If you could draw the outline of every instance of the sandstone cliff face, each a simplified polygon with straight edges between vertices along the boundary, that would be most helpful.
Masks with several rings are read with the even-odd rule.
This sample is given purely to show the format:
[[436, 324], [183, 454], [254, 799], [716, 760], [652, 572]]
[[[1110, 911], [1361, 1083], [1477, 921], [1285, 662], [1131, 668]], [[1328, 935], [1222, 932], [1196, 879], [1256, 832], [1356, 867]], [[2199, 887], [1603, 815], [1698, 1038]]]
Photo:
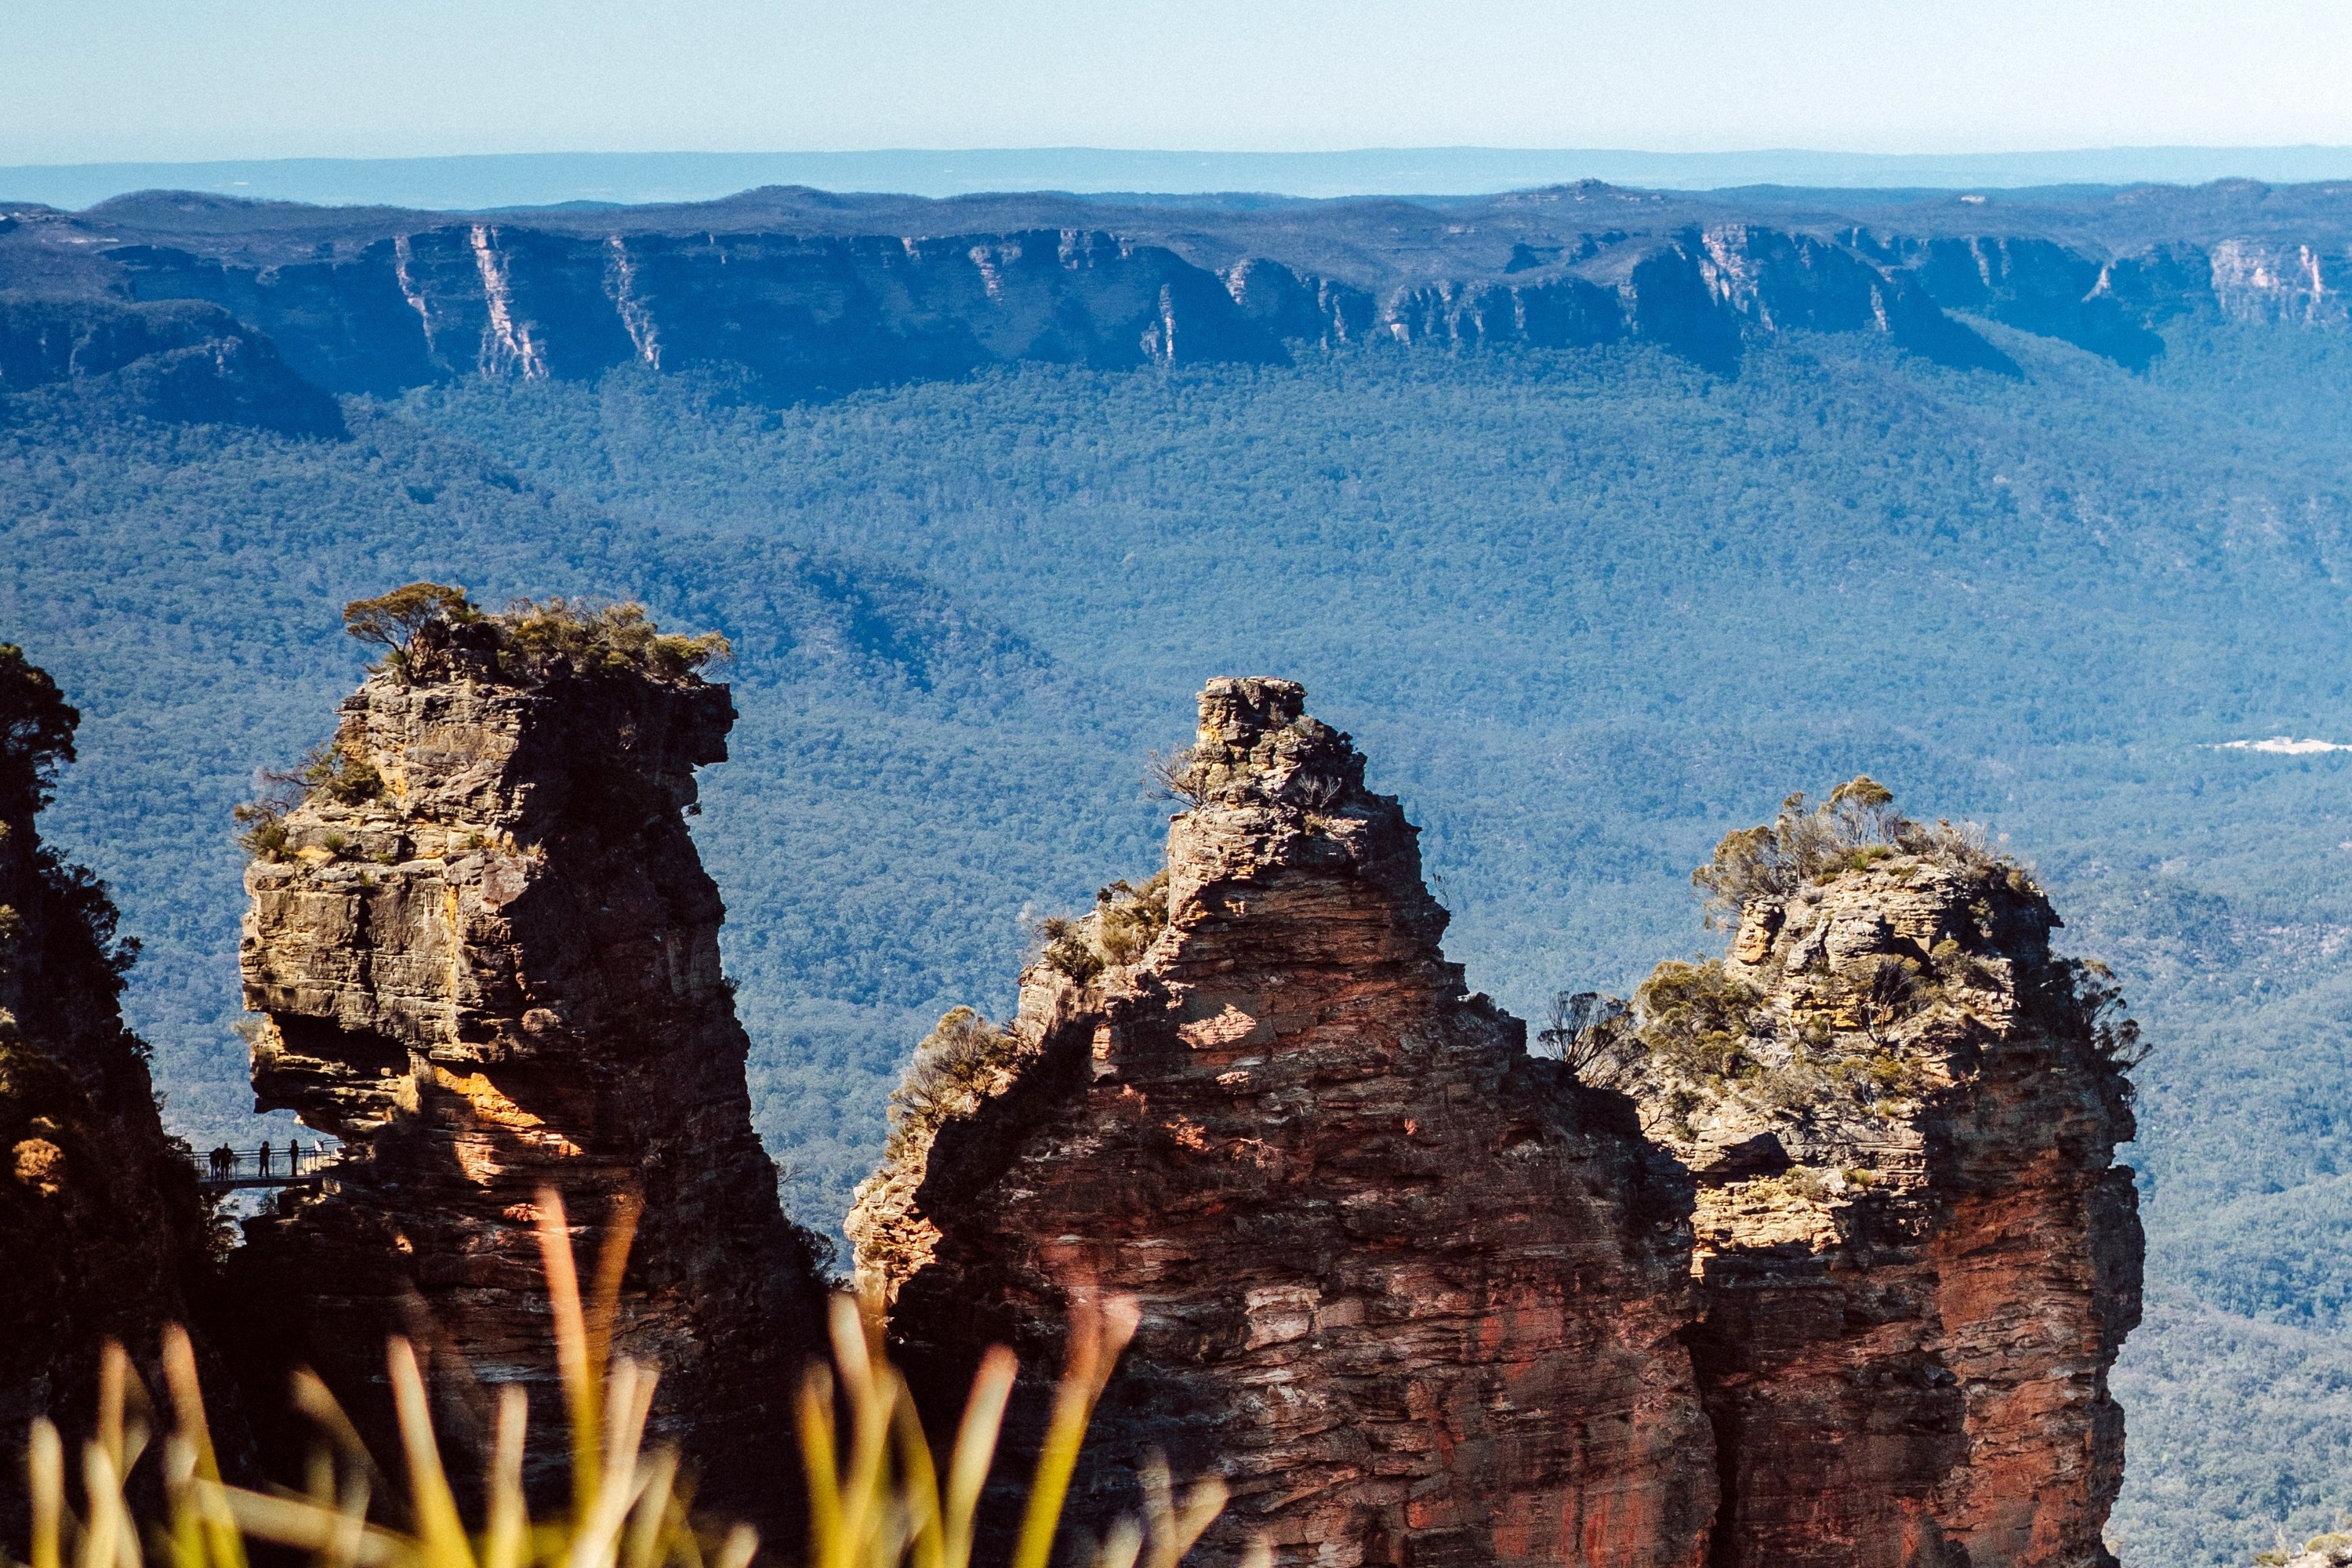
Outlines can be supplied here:
[[[40, 846], [34, 823], [54, 766], [71, 758], [76, 713], [15, 646], [0, 645], [0, 1254], [8, 1274], [0, 1292], [0, 1461], [14, 1480], [28, 1421], [47, 1415], [72, 1436], [87, 1432], [102, 1341], [118, 1338], [151, 1370], [162, 1325], [188, 1319], [189, 1291], [207, 1265], [207, 1222], [185, 1146], [163, 1134], [146, 1068], [144, 1046], [124, 1028], [117, 1003], [129, 952], [114, 938], [114, 911], [100, 883]], [[22, 1488], [0, 1484], [0, 1526], [13, 1540], [22, 1524]]]
[[1035, 1436], [1035, 1385], [1052, 1373], [1069, 1304], [1093, 1291], [1139, 1297], [1143, 1326], [1095, 1422], [1073, 1508], [1095, 1530], [1125, 1506], [1142, 1454], [1162, 1448], [1179, 1475], [1221, 1470], [1235, 1496], [1217, 1531], [1223, 1550], [1262, 1530], [1285, 1561], [1332, 1564], [1693, 1564], [1702, 1560], [1717, 1494], [1709, 1436], [1679, 1336], [1689, 1323], [1685, 1179], [1638, 1136], [1627, 1104], [1525, 1054], [1523, 1027], [1465, 988], [1438, 945], [1447, 918], [1423, 886], [1413, 829], [1393, 798], [1370, 793], [1349, 739], [1303, 715], [1298, 686], [1254, 679], [1211, 683], [1186, 783], [1198, 802], [1171, 826], [1165, 881], [1118, 889], [1025, 974], [1017, 1022], [1001, 1033], [958, 1014], [927, 1045], [898, 1099], [891, 1150], [849, 1221], [864, 1283], [895, 1299], [891, 1331], [936, 1418], [950, 1420], [980, 1348], [999, 1340], [1020, 1350], [1032, 1398], [1011, 1426], [1014, 1450]]
[[531, 1384], [534, 1420], [557, 1418], [554, 1353], [534, 1230], [540, 1188], [562, 1194], [585, 1270], [625, 1201], [644, 1205], [611, 1344], [663, 1370], [654, 1430], [680, 1442], [721, 1510], [772, 1521], [791, 1510], [790, 1387], [821, 1332], [821, 1295], [808, 1244], [780, 1212], [773, 1167], [752, 1133], [743, 1069], [747, 1045], [719, 964], [720, 900], [684, 827], [697, 767], [723, 759], [733, 710], [725, 688], [624, 666], [501, 674], [488, 627], [434, 624], [420, 637], [406, 671], [374, 674], [344, 706], [334, 754], [282, 826], [282, 846], [252, 864], [242, 961], [247, 1006], [263, 1016], [251, 1064], [257, 1099], [347, 1142], [348, 1156], [318, 1193], [248, 1226], [249, 1244], [234, 1258], [243, 1301], [270, 1326], [263, 1359], [309, 1362], [356, 1408], [381, 1421], [383, 1337], [405, 1331], [431, 1352], [446, 1413], [461, 1442], [481, 1406], [472, 1381]]
[[2053, 959], [2048, 936], [2058, 919], [2022, 871], [1952, 835], [1905, 826], [1837, 866], [1746, 900], [1729, 958], [1720, 965], [1663, 965], [1638, 998], [1646, 1058], [1631, 1070], [1647, 1128], [1689, 1164], [1700, 1181], [1696, 1224], [1703, 1320], [1692, 1342], [1723, 1462], [1724, 1505], [1714, 1561], [1720, 1564], [1982, 1568], [2108, 1563], [2100, 1533], [2122, 1478], [2124, 1429], [2106, 1374], [2138, 1313], [2141, 1246], [2131, 1173], [2111, 1157], [2133, 1129], [2111, 995], [2096, 971]]

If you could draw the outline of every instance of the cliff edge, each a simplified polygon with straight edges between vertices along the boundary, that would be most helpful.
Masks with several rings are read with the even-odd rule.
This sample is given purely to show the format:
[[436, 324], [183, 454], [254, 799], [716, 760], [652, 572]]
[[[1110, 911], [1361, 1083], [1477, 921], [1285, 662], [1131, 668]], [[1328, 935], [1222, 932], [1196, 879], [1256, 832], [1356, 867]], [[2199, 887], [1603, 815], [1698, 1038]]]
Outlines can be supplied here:
[[[102, 1342], [119, 1339], [152, 1377], [163, 1324], [185, 1320], [209, 1263], [209, 1221], [185, 1144], [164, 1134], [146, 1065], [147, 1047], [123, 1026], [118, 998], [136, 945], [116, 938], [116, 911], [99, 880], [40, 844], [35, 825], [58, 765], [71, 761], [79, 714], [16, 645], [0, 644], [0, 1254], [9, 1276], [0, 1293], [0, 1463], [16, 1479], [28, 1423], [37, 1415], [57, 1420], [72, 1446], [89, 1430]], [[22, 1488], [0, 1484], [0, 1531], [13, 1540], [24, 1525]]]
[[789, 1399], [803, 1361], [822, 1344], [822, 1291], [810, 1239], [782, 1214], [773, 1167], [752, 1131], [743, 1068], [747, 1050], [716, 942], [724, 909], [686, 829], [698, 767], [723, 759], [734, 712], [727, 690], [696, 673], [714, 645], [662, 636], [632, 607], [597, 611], [557, 602], [485, 618], [448, 590], [383, 600], [403, 614], [354, 623], [390, 647], [287, 799], [255, 812], [242, 966], [247, 1007], [262, 1016], [251, 1054], [257, 1099], [344, 1142], [325, 1179], [247, 1226], [249, 1244], [233, 1257], [242, 1299], [268, 1326], [258, 1360], [312, 1364], [368, 1426], [383, 1429], [383, 1338], [409, 1333], [430, 1356], [446, 1421], [459, 1443], [482, 1436], [479, 1382], [529, 1384], [535, 1423], [559, 1419], [555, 1352], [535, 1231], [541, 1187], [562, 1194], [585, 1274], [607, 1236], [639, 1214], [610, 1345], [663, 1373], [651, 1432], [681, 1445], [706, 1504], [771, 1525], [794, 1511]]

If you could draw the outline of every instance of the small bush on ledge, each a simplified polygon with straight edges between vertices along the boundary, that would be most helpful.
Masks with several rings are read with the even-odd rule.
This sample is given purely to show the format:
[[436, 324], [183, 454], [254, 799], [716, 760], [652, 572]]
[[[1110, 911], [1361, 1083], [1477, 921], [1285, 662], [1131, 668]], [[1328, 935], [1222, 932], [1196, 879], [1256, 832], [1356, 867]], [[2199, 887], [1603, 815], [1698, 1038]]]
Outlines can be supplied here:
[[516, 684], [533, 684], [564, 676], [591, 677], [632, 674], [669, 682], [685, 680], [731, 652], [726, 637], [717, 633], [686, 636], [662, 633], [641, 603], [611, 604], [559, 595], [541, 600], [517, 599], [500, 613], [485, 613], [468, 601], [462, 588], [420, 581], [377, 598], [353, 601], [343, 609], [345, 629], [355, 638], [385, 650], [374, 669], [394, 671], [409, 681], [467, 675]]

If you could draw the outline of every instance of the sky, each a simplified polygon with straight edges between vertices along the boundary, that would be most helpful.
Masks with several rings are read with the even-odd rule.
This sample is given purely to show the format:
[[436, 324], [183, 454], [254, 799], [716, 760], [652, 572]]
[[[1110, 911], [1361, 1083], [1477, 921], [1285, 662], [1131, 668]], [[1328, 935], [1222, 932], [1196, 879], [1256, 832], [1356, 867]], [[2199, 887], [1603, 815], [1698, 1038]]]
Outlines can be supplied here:
[[1349, 5], [1242, 0], [0, 0], [0, 164], [542, 152], [769, 151], [1067, 146], [1286, 151], [1461, 145], [1701, 152], [1795, 147], [1894, 153], [2153, 145], [2352, 145], [2352, 5], [2268, 0], [1984, 0], [1969, 5], [1816, 0], [1360, 0]]

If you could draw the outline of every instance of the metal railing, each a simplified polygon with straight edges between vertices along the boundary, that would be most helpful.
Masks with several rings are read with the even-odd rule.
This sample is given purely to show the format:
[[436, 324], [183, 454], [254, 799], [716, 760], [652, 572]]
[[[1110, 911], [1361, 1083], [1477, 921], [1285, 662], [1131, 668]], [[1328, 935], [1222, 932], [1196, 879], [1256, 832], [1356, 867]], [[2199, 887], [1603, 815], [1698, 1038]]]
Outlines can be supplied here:
[[201, 1185], [213, 1188], [285, 1186], [316, 1179], [340, 1162], [341, 1151], [320, 1142], [303, 1143], [298, 1142], [244, 1150], [218, 1149], [191, 1156]]

